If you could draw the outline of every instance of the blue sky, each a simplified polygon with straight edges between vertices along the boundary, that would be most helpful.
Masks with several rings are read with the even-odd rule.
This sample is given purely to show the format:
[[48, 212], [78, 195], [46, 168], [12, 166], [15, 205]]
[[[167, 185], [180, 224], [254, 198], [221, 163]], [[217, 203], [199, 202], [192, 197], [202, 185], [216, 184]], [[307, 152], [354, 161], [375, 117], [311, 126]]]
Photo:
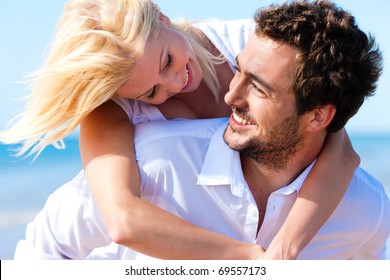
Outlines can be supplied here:
[[[58, 19], [66, 2], [65, 0], [19, 0], [15, 1], [3, 1], [0, 11], [0, 34], [2, 34], [2, 42], [0, 46], [0, 128], [2, 129], [10, 119], [22, 110], [24, 103], [13, 99], [29, 94], [28, 88], [20, 82], [26, 74], [34, 70], [42, 64], [48, 44], [53, 33]], [[390, 36], [386, 26], [388, 21], [388, 11], [390, 11], [390, 1], [384, 0], [361, 1], [345, 0], [335, 0], [337, 4], [353, 13], [362, 29], [373, 34], [379, 43], [384, 55], [384, 71], [378, 85], [377, 94], [366, 101], [360, 111], [349, 123], [347, 127], [350, 133], [383, 133], [390, 134], [390, 67], [388, 61], [390, 61]], [[162, 11], [173, 20], [183, 17], [193, 20], [212, 18], [230, 19], [245, 18], [251, 17], [257, 8], [271, 4], [272, 1], [262, 0], [231, 1], [225, 0], [203, 0], [193, 1], [171, 0], [156, 0]]]

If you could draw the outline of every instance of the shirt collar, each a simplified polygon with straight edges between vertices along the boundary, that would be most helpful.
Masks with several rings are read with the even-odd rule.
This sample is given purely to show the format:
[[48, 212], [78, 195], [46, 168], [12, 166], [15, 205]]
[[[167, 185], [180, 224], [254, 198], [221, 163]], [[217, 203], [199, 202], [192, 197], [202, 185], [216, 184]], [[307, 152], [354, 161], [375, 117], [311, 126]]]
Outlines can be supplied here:
[[292, 193], [296, 191], [297, 192], [299, 193], [304, 181], [312, 168], [315, 162], [314, 160], [295, 180], [288, 185], [278, 189], [279, 190], [274, 191], [275, 194], [282, 194], [287, 195]]
[[212, 137], [197, 183], [199, 185], [207, 185], [211, 186], [224, 185], [230, 185], [232, 193], [237, 196], [242, 197], [250, 196], [249, 189], [245, 181], [242, 171], [239, 153], [231, 149], [225, 142], [223, 138], [223, 135], [228, 123], [228, 118], [227, 121], [220, 125]]

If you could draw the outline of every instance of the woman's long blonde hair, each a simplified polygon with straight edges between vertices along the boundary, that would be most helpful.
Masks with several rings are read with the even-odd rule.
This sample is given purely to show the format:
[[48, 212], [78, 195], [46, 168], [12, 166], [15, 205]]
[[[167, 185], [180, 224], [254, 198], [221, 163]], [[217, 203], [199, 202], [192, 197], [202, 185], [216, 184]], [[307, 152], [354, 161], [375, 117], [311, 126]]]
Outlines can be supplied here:
[[[157, 34], [160, 24], [158, 7], [151, 0], [70, 0], [66, 6], [53, 40], [50, 53], [42, 69], [33, 75], [33, 87], [25, 109], [22, 114], [13, 120], [7, 130], [0, 132], [0, 142], [7, 144], [21, 144], [17, 151], [17, 156], [25, 154], [39, 154], [47, 145], [52, 144], [58, 148], [63, 148], [64, 144], [62, 139], [75, 129], [86, 115], [103, 103], [114, 97], [118, 89], [129, 77], [138, 56], [142, 54], [147, 40]], [[218, 94], [219, 86], [214, 67], [219, 60], [203, 47], [185, 31], [181, 31], [180, 26], [173, 27], [187, 37], [192, 45], [204, 72], [204, 80], [215, 94]]]

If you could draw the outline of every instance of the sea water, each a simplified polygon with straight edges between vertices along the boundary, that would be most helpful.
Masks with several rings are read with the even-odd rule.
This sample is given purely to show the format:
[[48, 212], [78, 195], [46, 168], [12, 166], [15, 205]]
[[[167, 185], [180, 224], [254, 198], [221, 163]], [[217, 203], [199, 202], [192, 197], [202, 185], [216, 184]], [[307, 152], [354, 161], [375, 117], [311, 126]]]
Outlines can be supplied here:
[[[43, 151], [41, 155], [33, 161], [32, 158], [23, 159], [17, 159], [12, 156], [8, 146], [0, 145], [0, 259], [12, 259], [14, 251], [17, 241], [24, 238], [26, 224], [33, 219], [38, 211], [42, 208], [49, 194], [75, 176], [81, 169], [78, 142], [76, 138], [67, 138], [65, 141], [66, 145], [66, 149], [62, 150], [58, 150], [53, 147], [49, 147]], [[361, 166], [378, 179], [384, 185], [390, 197], [390, 135], [350, 135], [355, 149], [359, 154], [361, 158]], [[390, 260], [390, 240], [389, 238], [387, 255]]]

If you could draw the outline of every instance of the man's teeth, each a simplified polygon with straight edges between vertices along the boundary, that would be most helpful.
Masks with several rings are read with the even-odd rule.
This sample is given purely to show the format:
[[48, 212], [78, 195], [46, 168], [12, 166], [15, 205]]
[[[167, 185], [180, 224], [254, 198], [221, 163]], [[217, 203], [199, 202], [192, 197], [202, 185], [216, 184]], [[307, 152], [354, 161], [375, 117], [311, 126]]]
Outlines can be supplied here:
[[234, 113], [233, 114], [234, 120], [238, 123], [242, 125], [252, 125], [253, 123], [247, 120], [242, 118]]

